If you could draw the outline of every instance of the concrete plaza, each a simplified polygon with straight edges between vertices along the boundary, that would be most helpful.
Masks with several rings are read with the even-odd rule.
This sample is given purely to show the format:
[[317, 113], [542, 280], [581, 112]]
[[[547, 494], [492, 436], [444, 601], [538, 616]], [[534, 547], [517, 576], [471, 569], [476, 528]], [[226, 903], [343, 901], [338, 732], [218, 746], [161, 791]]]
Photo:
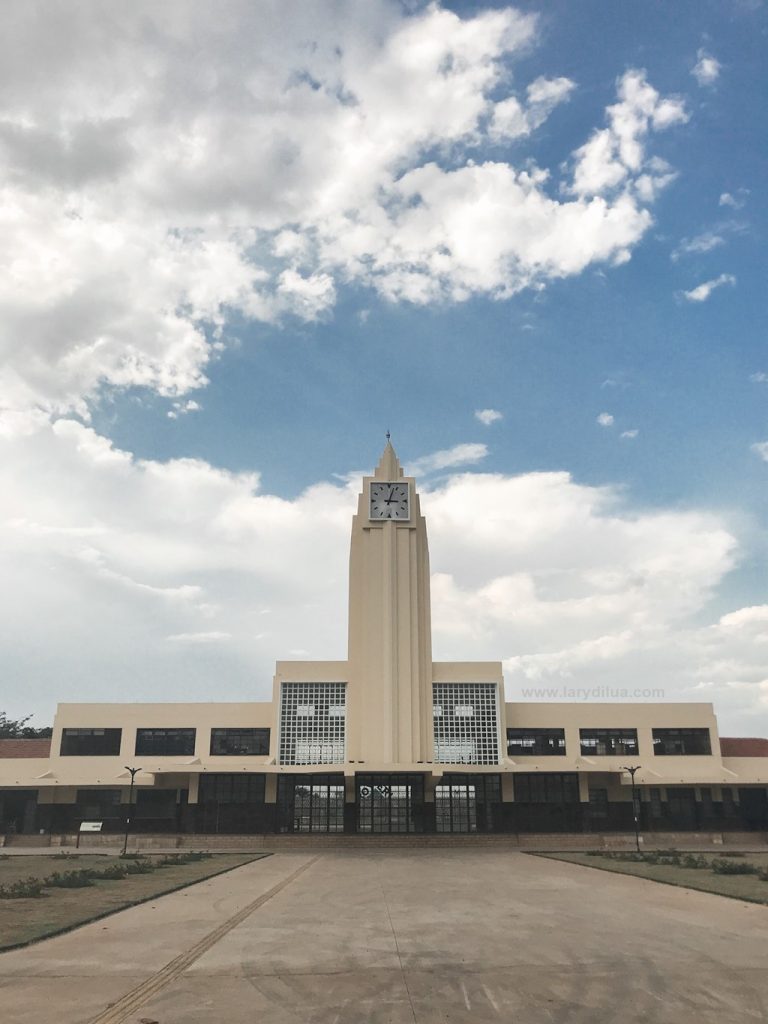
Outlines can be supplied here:
[[568, 1024], [622, 1022], [742, 1024], [768, 1020], [768, 908], [515, 852], [466, 849], [282, 853], [26, 949], [0, 955], [0, 993], [4, 1024], [138, 1024], [141, 1020], [172, 1024], [481, 1024], [504, 1021], [522, 1024]]

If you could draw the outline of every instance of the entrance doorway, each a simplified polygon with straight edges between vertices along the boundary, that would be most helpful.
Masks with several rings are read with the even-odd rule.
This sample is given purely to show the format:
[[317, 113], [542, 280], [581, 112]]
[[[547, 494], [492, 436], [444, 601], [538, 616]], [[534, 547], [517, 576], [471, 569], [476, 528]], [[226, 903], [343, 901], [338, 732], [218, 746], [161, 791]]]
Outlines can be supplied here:
[[360, 775], [356, 776], [357, 831], [363, 833], [415, 833], [424, 831], [424, 780], [422, 775], [403, 773]]
[[449, 774], [444, 776], [435, 788], [435, 826], [437, 832], [448, 833], [469, 833], [494, 831], [500, 800], [500, 780], [498, 775], [462, 774]]
[[278, 799], [279, 831], [284, 832], [313, 832], [340, 833], [344, 831], [344, 815], [345, 789], [344, 776], [340, 774], [280, 776], [278, 780]]
[[30, 834], [35, 831], [36, 823], [38, 790], [9, 790], [0, 794], [0, 833], [9, 834]]

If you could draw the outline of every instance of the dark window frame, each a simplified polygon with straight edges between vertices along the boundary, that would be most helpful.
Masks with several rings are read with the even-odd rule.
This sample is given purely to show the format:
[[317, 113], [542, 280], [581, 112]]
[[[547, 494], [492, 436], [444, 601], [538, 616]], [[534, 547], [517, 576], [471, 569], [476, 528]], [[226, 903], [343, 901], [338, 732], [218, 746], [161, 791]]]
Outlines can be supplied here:
[[265, 804], [266, 776], [260, 773], [242, 772], [229, 773], [223, 772], [211, 772], [200, 775], [198, 798], [198, 804], [218, 804], [230, 806], [242, 806], [261, 805]]
[[185, 727], [143, 727], [136, 729], [135, 754], [141, 756], [193, 756], [195, 752], [196, 736], [196, 729]]
[[118, 788], [94, 788], [78, 788], [76, 795], [76, 805], [78, 814], [87, 820], [96, 820], [112, 818], [117, 818], [121, 817], [122, 791]]
[[533, 773], [517, 773], [513, 774], [514, 782], [514, 799], [516, 804], [579, 804], [579, 782], [577, 773], [563, 773], [535, 772]]
[[[60, 756], [119, 756], [122, 742], [122, 728], [94, 727], [72, 727], [62, 729], [60, 748]], [[90, 745], [86, 740], [94, 741]], [[85, 749], [89, 746], [97, 749]]]
[[580, 752], [582, 756], [635, 756], [639, 753], [637, 729], [633, 728], [584, 728], [580, 729]]
[[[566, 756], [565, 730], [561, 728], [536, 728], [507, 728], [506, 732], [507, 756]], [[521, 745], [527, 741], [531, 744], [529, 749], [513, 749], [513, 744], [518, 741]]]
[[[712, 746], [709, 728], [705, 727], [652, 728], [653, 752], [655, 756], [707, 756], [712, 754]], [[702, 749], [685, 749], [686, 745], [690, 748], [700, 747]], [[674, 746], [679, 749], [667, 749]]]
[[609, 808], [608, 789], [604, 787], [590, 787], [588, 791], [588, 799], [590, 815], [594, 818], [607, 818], [609, 813]]
[[[231, 727], [217, 727], [211, 729], [210, 740], [210, 756], [268, 756], [270, 747], [271, 731], [269, 727], [249, 727], [245, 728]], [[257, 749], [246, 749], [250, 745]], [[231, 749], [221, 749], [227, 746]]]

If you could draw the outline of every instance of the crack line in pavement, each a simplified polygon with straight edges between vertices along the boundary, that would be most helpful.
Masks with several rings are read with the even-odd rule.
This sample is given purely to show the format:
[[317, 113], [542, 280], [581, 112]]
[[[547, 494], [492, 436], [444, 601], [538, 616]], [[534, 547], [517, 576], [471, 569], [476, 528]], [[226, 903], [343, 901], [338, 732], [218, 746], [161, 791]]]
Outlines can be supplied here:
[[294, 881], [318, 860], [320, 856], [316, 856], [300, 867], [286, 878], [244, 907], [192, 947], [172, 960], [160, 970], [91, 1020], [90, 1024], [120, 1024], [132, 1013], [179, 976], [227, 934], [254, 912]]
[[395, 946], [397, 956], [399, 961], [402, 978], [404, 986], [409, 1002], [414, 1024], [416, 1024], [417, 1019], [413, 1002], [409, 988], [397, 937], [393, 922], [392, 917], [383, 882], [381, 878], [383, 872], [381, 860], [379, 866], [380, 884], [380, 888]]

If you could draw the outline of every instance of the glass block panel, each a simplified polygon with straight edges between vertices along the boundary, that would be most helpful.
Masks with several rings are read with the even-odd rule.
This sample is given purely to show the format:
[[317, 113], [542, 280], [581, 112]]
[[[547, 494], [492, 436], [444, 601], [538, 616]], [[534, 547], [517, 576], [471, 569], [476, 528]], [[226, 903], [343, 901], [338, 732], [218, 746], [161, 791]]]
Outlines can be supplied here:
[[279, 764], [328, 764], [345, 763], [345, 733], [346, 683], [291, 682], [282, 684], [281, 691], [279, 744]]
[[434, 756], [436, 763], [465, 764], [499, 764], [499, 747], [497, 701], [497, 686], [492, 683], [435, 683], [433, 688]]

